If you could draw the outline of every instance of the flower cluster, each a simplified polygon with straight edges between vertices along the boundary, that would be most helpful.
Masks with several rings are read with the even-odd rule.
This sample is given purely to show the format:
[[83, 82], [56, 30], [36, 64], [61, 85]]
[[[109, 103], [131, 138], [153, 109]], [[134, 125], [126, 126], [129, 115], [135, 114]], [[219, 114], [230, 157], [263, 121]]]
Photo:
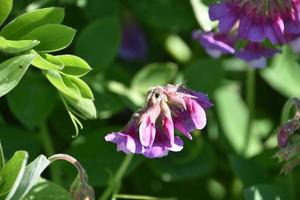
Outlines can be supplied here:
[[193, 38], [197, 40], [205, 47], [207, 52], [212, 56], [216, 57], [222, 54], [234, 54], [238, 57], [250, 63], [251, 66], [256, 67], [264, 67], [266, 64], [266, 58], [272, 57], [276, 53], [281, 52], [277, 48], [285, 44], [290, 44], [295, 53], [300, 51], [300, 0], [224, 0], [220, 2], [210, 5], [209, 10], [210, 19], [214, 21], [218, 21], [218, 32], [207, 32], [195, 31], [193, 34]]
[[134, 114], [125, 128], [119, 132], [114, 132], [105, 136], [105, 140], [117, 144], [118, 151], [122, 151], [125, 153], [131, 153], [142, 154], [147, 157], [152, 158], [161, 157], [167, 155], [169, 151], [181, 151], [183, 147], [183, 142], [179, 137], [174, 135], [174, 128], [178, 129], [181, 133], [189, 139], [192, 139], [190, 132], [196, 129], [203, 129], [206, 124], [206, 115], [205, 110], [212, 106], [212, 105], [207, 96], [207, 95], [184, 88], [182, 85], [169, 85], [165, 86], [159, 86], [151, 88], [148, 92], [145, 106]]

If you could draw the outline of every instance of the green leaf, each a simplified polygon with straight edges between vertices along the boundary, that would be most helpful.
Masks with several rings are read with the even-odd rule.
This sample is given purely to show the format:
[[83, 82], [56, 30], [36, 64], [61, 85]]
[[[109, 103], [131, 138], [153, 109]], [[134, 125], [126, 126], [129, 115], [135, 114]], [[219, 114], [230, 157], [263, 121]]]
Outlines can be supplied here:
[[[5, 164], [5, 160], [2, 146], [1, 141], [0, 142], [0, 171], [1, 171]], [[1, 179], [0, 181], [1, 183]]]
[[19, 82], [25, 73], [34, 57], [37, 56], [34, 54], [25, 54], [27, 55], [23, 55], [12, 58], [5, 61], [0, 64], [0, 97], [1, 97], [6, 94], [14, 88]]
[[[64, 68], [64, 65], [60, 59], [56, 58], [56, 57], [49, 54], [41, 53], [36, 53], [37, 55], [34, 60], [33, 60], [31, 64], [36, 67], [40, 69], [48, 70], [52, 70], [56, 71], [60, 70]], [[35, 52], [34, 49], [33, 52]]]
[[77, 54], [88, 62], [92, 66], [94, 70], [104, 70], [113, 60], [117, 54], [120, 45], [121, 39], [121, 31], [119, 19], [115, 17], [111, 17], [109, 18], [105, 18], [94, 22], [90, 24], [84, 29], [80, 32], [76, 45], [76, 54]]
[[13, 4], [13, 0], [0, 0], [0, 25], [4, 22], [9, 15], [9, 14], [11, 11]]
[[185, 70], [184, 71], [184, 76], [187, 81], [187, 84], [190, 88], [211, 94], [221, 85], [221, 82], [224, 76], [224, 71], [222, 67], [221, 66], [222, 62], [221, 64], [220, 60], [214, 59], [201, 59], [187, 66]]
[[220, 120], [221, 125], [224, 131], [226, 137], [235, 151], [242, 154], [245, 150], [245, 141], [248, 115], [248, 111], [246, 106], [238, 92], [238, 88], [237, 85], [229, 85], [231, 86], [226, 86], [218, 89], [215, 94], [217, 109]]
[[36, 40], [7, 40], [4, 38], [0, 36], [0, 51], [2, 51], [6, 53], [16, 54], [21, 52], [32, 48], [39, 44], [40, 42]]
[[6, 38], [7, 39], [19, 39], [23, 37], [29, 33], [29, 32], [38, 27], [46, 24], [57, 23], [59, 23], [58, 24], [62, 22], [64, 18], [64, 10], [65, 9], [61, 8], [49, 7], [51, 8], [46, 8], [35, 10], [31, 12], [26, 13], [17, 17], [3, 28], [0, 32], [0, 35]]
[[97, 116], [97, 114], [95, 106], [93, 100], [85, 98], [81, 98], [77, 99], [71, 98], [67, 96], [64, 96], [64, 97], [71, 106], [71, 108], [72, 112], [73, 112], [85, 119], [85, 118], [90, 119], [95, 119]]
[[[255, 184], [266, 183], [270, 182], [272, 180], [271, 179], [267, 173], [262, 166], [261, 166], [257, 163], [251, 160], [247, 160], [239, 156], [231, 155], [229, 158], [231, 166], [236, 175], [240, 178], [243, 183], [245, 187], [248, 187]], [[255, 172], [255, 175], [252, 173]]]
[[41, 155], [38, 157], [27, 166], [26, 166], [24, 174], [20, 183], [17, 189], [17, 190], [11, 199], [12, 200], [19, 200], [23, 198], [30, 190], [36, 183], [40, 177], [41, 174], [50, 163], [50, 161], [43, 155]]
[[14, 194], [22, 179], [25, 169], [26, 164], [28, 157], [28, 156], [27, 152], [23, 151], [17, 151], [11, 159], [9, 160], [0, 173], [1, 181], [0, 186], [1, 184], [0, 191], [0, 199], [10, 200]]
[[74, 76], [82, 76], [88, 73], [91, 69], [87, 62], [86, 62], [82, 59], [79, 57], [72, 55], [58, 55], [60, 56], [56, 56], [64, 65], [64, 67], [62, 71], [62, 73]]
[[275, 56], [272, 61], [270, 67], [264, 69], [261, 73], [262, 77], [269, 83], [269, 85], [279, 92], [287, 97], [296, 96], [300, 96], [300, 89], [299, 91], [300, 80], [298, 75], [300, 74], [300, 68], [296, 61], [295, 56], [292, 52], [288, 47], [284, 47], [286, 48], [283, 48], [283, 53]]
[[89, 118], [91, 119], [96, 118], [96, 110], [93, 101], [94, 97], [92, 92], [87, 84], [79, 78], [77, 77], [62, 75], [57, 72], [51, 71], [44, 71], [45, 76], [46, 76], [51, 83], [62, 93], [64, 97], [67, 101], [73, 107], [70, 107], [71, 111], [79, 115], [84, 118]]
[[71, 198], [69, 192], [67, 191], [62, 187], [51, 182], [47, 181], [44, 179], [40, 179], [38, 182], [22, 200], [71, 200]]
[[149, 165], [153, 172], [165, 182], [178, 181], [190, 180], [190, 179], [202, 177], [207, 175], [214, 170], [215, 166], [215, 157], [214, 152], [211, 146], [205, 141], [199, 138], [194, 138], [194, 141], [189, 141], [185, 143], [185, 147], [182, 152], [170, 152], [170, 155], [155, 162], [149, 162]]
[[145, 23], [155, 28], [160, 29], [168, 29], [173, 31], [184, 30], [190, 30], [198, 26], [196, 21], [189, 1], [167, 0], [168, 1], [154, 0], [150, 1], [146, 0], [141, 0], [137, 1], [133, 0], [128, 1], [130, 7], [132, 8], [136, 16]]
[[174, 79], [177, 71], [177, 67], [176, 64], [170, 63], [153, 63], [148, 65], [143, 68], [134, 76], [131, 84], [132, 88], [138, 91], [140, 91], [144, 93], [151, 87], [158, 85], [164, 85], [168, 83], [173, 79]]
[[38, 27], [28, 33], [24, 38], [27, 39], [32, 39], [40, 41], [40, 44], [35, 47], [34, 49], [38, 51], [49, 52], [58, 51], [63, 49], [70, 45], [75, 35], [76, 31], [76, 30], [70, 27], [64, 25], [56, 24], [47, 24]]
[[41, 143], [39, 142], [41, 138], [38, 138], [38, 135], [20, 128], [13, 126], [1, 125], [3, 126], [0, 126], [1, 139], [2, 145], [5, 150], [5, 156], [7, 157], [11, 157], [16, 151], [21, 149], [26, 151], [27, 152], [33, 157], [37, 156], [40, 151]]
[[269, 185], [266, 184], [262, 185], [258, 185], [252, 186], [248, 188], [244, 191], [244, 196], [245, 200], [286, 200], [290, 199], [288, 196], [286, 191], [279, 187], [275, 185]]
[[7, 96], [9, 106], [11, 110], [17, 119], [30, 130], [37, 128], [45, 121], [47, 117], [53, 109], [55, 105], [57, 99], [57, 95], [54, 89], [39, 75], [30, 74], [30, 76], [25, 76], [23, 80], [21, 85], [20, 83], [12, 92], [10, 92]]
[[60, 91], [64, 94], [72, 98], [76, 99], [81, 98], [94, 99], [93, 94], [88, 85], [83, 81], [80, 78], [71, 76], [63, 75], [57, 72], [53, 71], [44, 71], [45, 76], [46, 76], [51, 83]]

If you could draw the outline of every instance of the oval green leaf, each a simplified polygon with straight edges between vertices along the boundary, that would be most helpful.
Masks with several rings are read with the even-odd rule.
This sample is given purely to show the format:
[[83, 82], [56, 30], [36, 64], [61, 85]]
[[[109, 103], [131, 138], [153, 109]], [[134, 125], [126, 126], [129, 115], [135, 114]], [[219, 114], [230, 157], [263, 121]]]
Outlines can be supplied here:
[[[37, 55], [33, 61], [32, 60], [32, 65], [40, 69], [48, 70], [52, 70], [57, 71], [62, 70], [64, 68], [64, 64], [58, 59], [56, 57], [49, 54], [40, 53], [38, 54], [37, 52]], [[35, 52], [34, 50], [33, 52]]]
[[0, 197], [1, 199], [10, 200], [20, 183], [24, 173], [26, 164], [27, 162], [28, 156], [27, 152], [23, 151], [17, 151], [13, 156], [7, 163], [3, 168], [0, 173], [1, 180]]
[[32, 39], [40, 41], [39, 45], [35, 47], [35, 50], [39, 51], [48, 52], [58, 51], [63, 49], [70, 45], [75, 35], [76, 31], [76, 30], [70, 27], [64, 25], [56, 24], [47, 24], [36, 28], [27, 34], [24, 38], [27, 39]]
[[13, 4], [13, 0], [0, 0], [0, 25], [5, 21], [9, 14], [12, 8]]
[[36, 183], [40, 177], [41, 174], [46, 168], [50, 163], [50, 161], [43, 155], [41, 155], [38, 157], [28, 165], [26, 166], [24, 174], [20, 183], [19, 186], [11, 199], [12, 200], [19, 200], [23, 198], [30, 190]]
[[111, 17], [99, 20], [98, 20], [90, 24], [84, 29], [83, 29], [78, 38], [76, 45], [76, 53], [83, 58], [96, 70], [104, 70], [113, 60], [117, 54], [120, 45], [121, 39], [121, 29], [119, 20], [115, 17]]
[[77, 76], [82, 76], [86, 74], [91, 70], [92, 70], [88, 63], [79, 57], [72, 55], [58, 55], [60, 56], [56, 56], [64, 65], [64, 67], [62, 71], [61, 72], [68, 75]]
[[0, 97], [1, 97], [6, 94], [16, 86], [19, 82], [25, 73], [34, 57], [37, 55], [35, 54], [27, 54], [25, 55], [19, 56], [9, 59], [5, 61], [0, 64]]
[[[61, 8], [49, 7], [51, 8], [46, 8], [35, 10], [31, 12], [26, 13], [17, 17], [3, 28], [0, 32], [0, 35], [6, 38], [7, 39], [19, 39], [23, 37], [29, 33], [29, 32], [38, 27], [47, 24], [49, 24], [54, 23], [52, 24], [58, 23], [58, 24], [62, 22], [64, 18], [64, 10], [65, 9]], [[4, 0], [2, 1], [6, 1], [8, 0]]]
[[16, 54], [21, 52], [32, 48], [39, 44], [40, 42], [36, 40], [7, 40], [3, 37], [0, 36], [0, 51], [2, 51], [6, 53]]

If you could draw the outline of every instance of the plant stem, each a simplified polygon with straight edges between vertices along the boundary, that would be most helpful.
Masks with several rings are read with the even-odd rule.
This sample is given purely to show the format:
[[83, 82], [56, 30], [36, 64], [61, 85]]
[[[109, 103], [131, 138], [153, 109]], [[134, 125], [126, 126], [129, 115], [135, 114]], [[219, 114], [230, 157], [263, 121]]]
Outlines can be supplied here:
[[246, 153], [248, 149], [250, 141], [251, 135], [251, 129], [252, 127], [255, 114], [255, 87], [256, 87], [255, 83], [256, 79], [255, 74], [255, 69], [249, 67], [247, 72], [246, 83], [246, 100], [248, 107], [249, 114], [248, 117], [248, 122], [246, 131], [245, 142], [244, 151], [242, 152]]
[[[42, 141], [43, 147], [44, 145], [44, 150], [47, 156], [50, 156], [55, 154], [54, 144], [53, 146], [53, 144], [47, 128], [47, 124], [45, 123], [43, 123], [40, 127], [40, 136]], [[53, 182], [59, 184], [61, 183], [60, 174], [60, 170], [58, 166], [56, 165], [50, 165], [49, 168], [50, 172], [50, 176]]]
[[114, 193], [116, 189], [118, 189], [124, 175], [133, 157], [133, 154], [128, 154], [124, 159], [121, 164], [115, 175], [110, 182], [108, 186], [101, 196], [100, 196], [99, 200], [105, 200], [109, 199], [110, 196]]

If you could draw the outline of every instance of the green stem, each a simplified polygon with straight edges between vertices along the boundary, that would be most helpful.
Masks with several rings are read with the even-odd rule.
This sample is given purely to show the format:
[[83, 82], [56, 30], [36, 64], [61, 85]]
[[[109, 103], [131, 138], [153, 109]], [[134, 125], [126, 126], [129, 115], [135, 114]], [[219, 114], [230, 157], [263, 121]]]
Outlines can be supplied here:
[[106, 189], [100, 197], [99, 200], [105, 200], [109, 199], [110, 196], [118, 189], [124, 175], [133, 157], [133, 154], [128, 154], [124, 159], [121, 164], [117, 172], [111, 181]]
[[[281, 115], [281, 124], [285, 123], [291, 118], [290, 116], [292, 108], [295, 106], [295, 99], [293, 98], [291, 98], [287, 100], [283, 107]], [[293, 170], [291, 170], [288, 175], [289, 192], [291, 200], [292, 199], [297, 199], [295, 194], [296, 194], [295, 190], [294, 181], [294, 177], [293, 179], [294, 173], [293, 175]]]
[[168, 198], [154, 197], [150, 196], [138, 195], [120, 194], [117, 194], [113, 195], [113, 196], [112, 200], [120, 199], [124, 199], [139, 200], [175, 200], [175, 198]]
[[[45, 123], [43, 123], [40, 128], [40, 135], [44, 149], [45, 152], [48, 157], [54, 155], [55, 153], [54, 144], [53, 146], [52, 140], [50, 136], [47, 128], [47, 124]], [[61, 182], [60, 175], [60, 170], [58, 166], [56, 165], [50, 165], [49, 168], [50, 172], [50, 176], [52, 180], [53, 181], [58, 184], [62, 183]]]
[[291, 99], [288, 99], [284, 105], [284, 106], [281, 113], [281, 124], [286, 122], [291, 118], [290, 116], [292, 108], [295, 106], [295, 99], [293, 98], [289, 98]]
[[255, 86], [256, 88], [255, 83], [256, 79], [255, 74], [255, 69], [251, 68], [249, 68], [247, 72], [246, 83], [246, 101], [248, 106], [249, 114], [245, 140], [244, 153], [246, 152], [249, 146], [249, 144], [251, 136], [251, 129], [252, 127], [255, 114]]

